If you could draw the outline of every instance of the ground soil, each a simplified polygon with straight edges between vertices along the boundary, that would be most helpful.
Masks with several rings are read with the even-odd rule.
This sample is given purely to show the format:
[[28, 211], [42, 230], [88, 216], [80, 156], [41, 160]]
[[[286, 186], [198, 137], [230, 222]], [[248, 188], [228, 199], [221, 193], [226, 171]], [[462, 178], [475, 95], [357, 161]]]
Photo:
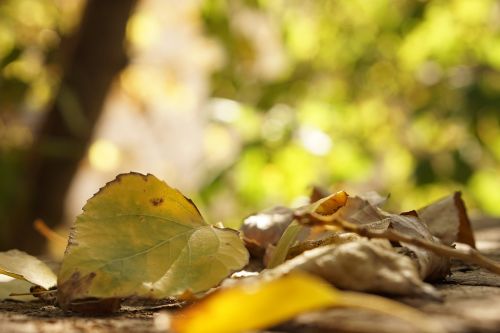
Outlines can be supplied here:
[[[57, 307], [40, 302], [30, 302], [0, 301], [0, 333], [18, 333], [42, 332], [59, 333], [114, 332], [119, 333], [136, 332], [140, 333], [165, 332], [165, 313], [174, 311], [178, 305], [169, 303], [149, 304], [125, 304], [117, 314], [102, 316], [85, 316], [64, 312]], [[444, 298], [440, 301], [415, 298], [399, 298], [398, 300], [415, 307], [441, 322], [450, 333], [489, 332], [500, 332], [500, 277], [480, 268], [456, 261], [453, 266], [452, 274], [443, 281], [435, 285]], [[355, 309], [330, 309], [301, 315], [291, 321], [269, 330], [275, 332], [296, 332], [307, 333], [338, 332], [375, 332], [379, 333], [400, 332], [418, 332], [411, 325], [388, 316]], [[483, 253], [500, 262], [500, 220], [482, 220], [475, 223], [478, 247]]]

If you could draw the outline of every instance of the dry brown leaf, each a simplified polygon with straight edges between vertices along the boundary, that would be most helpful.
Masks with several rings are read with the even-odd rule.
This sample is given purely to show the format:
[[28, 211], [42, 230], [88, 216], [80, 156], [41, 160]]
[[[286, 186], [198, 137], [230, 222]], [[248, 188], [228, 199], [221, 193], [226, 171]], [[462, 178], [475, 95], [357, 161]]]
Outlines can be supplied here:
[[369, 191], [358, 195], [358, 197], [367, 201], [373, 206], [381, 207], [384, 203], [388, 200], [389, 196], [383, 196], [377, 192], [375, 191]]
[[455, 242], [459, 242], [467, 244], [475, 249], [475, 241], [470, 222], [460, 192], [456, 192], [451, 195], [434, 202], [429, 205], [422, 208], [417, 211], [420, 218], [425, 222], [432, 234], [439, 238], [445, 244], [450, 245]]
[[377, 292], [401, 295], [425, 295], [438, 298], [438, 292], [430, 285], [422, 282], [414, 262], [408, 257], [397, 253], [387, 240], [370, 240], [358, 236], [358, 240], [339, 245], [331, 245], [319, 247], [305, 252], [298, 256], [271, 270], [262, 271], [264, 275], [275, 277], [298, 271], [304, 271], [321, 277], [339, 288], [351, 290]]
[[[439, 243], [439, 240], [433, 236], [426, 225], [420, 221], [416, 213], [408, 213], [404, 215], [399, 215], [386, 212], [374, 205], [368, 200], [356, 196], [347, 198], [346, 204], [328, 217], [331, 219], [345, 221], [372, 231], [381, 232], [386, 228], [390, 228], [405, 235], [417, 238], [422, 238], [431, 242]], [[410, 249], [418, 266], [421, 278], [431, 280], [445, 277], [449, 271], [449, 262], [448, 258], [440, 256], [429, 250], [409, 244], [400, 244], [409, 249]], [[372, 202], [378, 202], [374, 198]]]
[[246, 245], [252, 255], [253, 256], [259, 258], [263, 257], [269, 245], [276, 245], [284, 232], [293, 219], [293, 210], [285, 207], [277, 206], [250, 216], [245, 219], [240, 229]]
[[[329, 247], [331, 254], [322, 254], [326, 259], [321, 259], [322, 266], [318, 266], [316, 259], [309, 258], [311, 251], [281, 266], [294, 265], [303, 260], [301, 264], [307, 267], [315, 267], [311, 272], [322, 276], [341, 288], [408, 294], [413, 288], [418, 293], [435, 294], [422, 280], [434, 280], [444, 278], [449, 272], [449, 257], [413, 242], [399, 241], [401, 247], [392, 248], [377, 247], [352, 238], [344, 242], [341, 233], [329, 231], [319, 233], [310, 231], [308, 239], [290, 248], [287, 259], [295, 257], [308, 250], [324, 247], [329, 244], [335, 244]], [[442, 239], [449, 244], [455, 241], [458, 235], [462, 234], [465, 239], [473, 239], [464, 204], [458, 193], [430, 205], [417, 212], [413, 211], [399, 215], [386, 212], [378, 207], [387, 199], [374, 192], [369, 192], [362, 196], [349, 197], [345, 192], [340, 191], [294, 211], [290, 218], [290, 210], [286, 210], [288, 221], [296, 218], [312, 230], [318, 221], [308, 218], [314, 213], [332, 220], [338, 220], [358, 226], [372, 234], [394, 232], [415, 239], [442, 246], [441, 241], [430, 231], [434, 231], [437, 236], [446, 236]], [[395, 287], [390, 276], [397, 277], [405, 276], [407, 280], [403, 279], [399, 286]], [[355, 262], [362, 268], [357, 270], [350, 265]], [[373, 278], [386, 273], [389, 278]], [[436, 232], [437, 227], [445, 228], [443, 233]], [[332, 276], [322, 275], [332, 271]], [[321, 274], [318, 267], [324, 267]], [[435, 226], [431, 230], [427, 224]], [[341, 244], [352, 241], [354, 244]], [[321, 248], [317, 253], [323, 253]], [[423, 217], [425, 224], [419, 215]], [[277, 238], [277, 234], [272, 235]], [[408, 263], [411, 268], [407, 268]]]
[[[429, 281], [441, 279], [450, 273], [450, 263], [449, 258], [441, 256], [430, 250], [411, 244], [401, 242], [402, 246], [411, 250], [414, 254], [421, 278]], [[391, 229], [403, 234], [414, 238], [418, 238], [426, 240], [432, 243], [440, 244], [440, 241], [430, 233], [425, 224], [422, 223], [417, 216], [409, 215], [399, 215], [387, 213], [384, 212], [389, 220]]]
[[341, 229], [347, 231], [354, 232], [359, 235], [367, 237], [371, 239], [380, 239], [389, 240], [393, 243], [408, 244], [434, 253], [444, 258], [455, 258], [471, 264], [475, 264], [488, 270], [496, 274], [500, 274], [500, 263], [497, 262], [487, 257], [468, 245], [462, 243], [461, 249], [457, 249], [441, 243], [427, 240], [423, 238], [406, 235], [391, 228], [383, 230], [372, 230], [363, 225], [359, 226], [349, 222], [334, 219], [313, 213], [298, 219], [305, 221], [301, 223], [322, 225], [327, 229], [333, 228], [333, 230]]
[[312, 203], [317, 201], [321, 199], [330, 195], [331, 194], [327, 189], [320, 186], [313, 186], [311, 190], [311, 192], [309, 196], [309, 202]]

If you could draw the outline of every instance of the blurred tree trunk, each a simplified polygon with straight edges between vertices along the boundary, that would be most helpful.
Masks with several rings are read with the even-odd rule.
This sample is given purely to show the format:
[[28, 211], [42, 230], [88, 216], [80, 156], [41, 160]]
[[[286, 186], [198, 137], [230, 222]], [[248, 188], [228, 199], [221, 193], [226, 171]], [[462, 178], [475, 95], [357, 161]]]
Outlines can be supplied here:
[[80, 28], [74, 38], [68, 40], [70, 53], [65, 60], [64, 71], [59, 91], [38, 132], [33, 149], [28, 158], [28, 176], [25, 181], [26, 191], [17, 208], [16, 216], [10, 221], [13, 227], [7, 248], [17, 248], [36, 254], [42, 252], [44, 240], [33, 228], [33, 221], [39, 217], [50, 226], [54, 226], [62, 221], [66, 194], [79, 163], [84, 156], [93, 133], [93, 129], [100, 114], [106, 97], [114, 78], [127, 63], [127, 58], [124, 48], [124, 40], [127, 21], [137, 0], [88, 0], [83, 15]]

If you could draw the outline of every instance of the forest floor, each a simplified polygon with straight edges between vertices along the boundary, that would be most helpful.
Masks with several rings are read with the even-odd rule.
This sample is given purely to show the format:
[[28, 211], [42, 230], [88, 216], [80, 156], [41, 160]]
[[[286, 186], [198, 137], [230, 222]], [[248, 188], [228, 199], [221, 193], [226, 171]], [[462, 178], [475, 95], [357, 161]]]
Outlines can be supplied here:
[[[406, 297], [396, 299], [417, 308], [438, 321], [451, 333], [488, 332], [500, 332], [500, 277], [480, 268], [456, 261], [452, 268], [452, 274], [443, 281], [435, 285], [443, 297], [442, 301]], [[64, 312], [57, 307], [38, 302], [0, 301], [0, 333], [18, 333], [42, 332], [59, 333], [116, 332], [125, 333], [130, 332], [147, 333], [165, 332], [165, 313], [176, 306], [165, 304], [143, 306], [125, 305], [117, 314], [104, 316], [83, 316]], [[406, 323], [392, 317], [363, 310], [343, 308], [318, 311], [301, 315], [291, 321], [269, 330], [267, 332], [294, 332], [307, 333], [338, 332], [363, 333], [418, 332], [415, 328]], [[500, 261], [500, 220], [483, 220], [475, 222], [475, 234], [479, 250], [494, 260]]]

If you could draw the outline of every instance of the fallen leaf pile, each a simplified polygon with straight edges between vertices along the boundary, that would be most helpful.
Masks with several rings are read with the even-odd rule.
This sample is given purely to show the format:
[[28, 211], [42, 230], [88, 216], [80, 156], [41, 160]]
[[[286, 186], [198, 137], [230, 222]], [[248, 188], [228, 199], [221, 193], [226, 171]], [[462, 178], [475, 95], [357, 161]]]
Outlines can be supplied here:
[[[443, 328], [410, 307], [370, 293], [420, 296], [439, 300], [440, 294], [429, 282], [445, 278], [450, 270], [450, 257], [479, 265], [500, 275], [500, 265], [480, 254], [475, 248], [474, 237], [460, 192], [417, 210], [398, 214], [385, 211], [381, 208], [386, 199], [373, 192], [358, 196], [350, 196], [342, 191], [330, 195], [315, 190], [309, 205], [295, 209], [283, 207], [272, 208], [246, 218], [239, 231], [208, 224], [190, 199], [153, 176], [131, 173], [120, 175], [101, 189], [86, 203], [71, 230], [66, 251], [57, 276], [40, 260], [18, 250], [0, 253], [0, 298], [30, 299], [34, 296], [47, 300], [46, 295], [51, 295], [58, 306], [67, 311], [86, 312], [109, 312], [119, 310], [121, 300], [130, 298], [191, 300], [193, 304], [175, 313], [166, 328], [180, 333], [211, 332], [243, 332], [273, 326], [305, 312], [334, 307], [356, 307], [384, 313], [405, 320], [424, 332], [445, 332]], [[456, 242], [467, 244], [466, 250], [458, 250], [453, 247]]]

